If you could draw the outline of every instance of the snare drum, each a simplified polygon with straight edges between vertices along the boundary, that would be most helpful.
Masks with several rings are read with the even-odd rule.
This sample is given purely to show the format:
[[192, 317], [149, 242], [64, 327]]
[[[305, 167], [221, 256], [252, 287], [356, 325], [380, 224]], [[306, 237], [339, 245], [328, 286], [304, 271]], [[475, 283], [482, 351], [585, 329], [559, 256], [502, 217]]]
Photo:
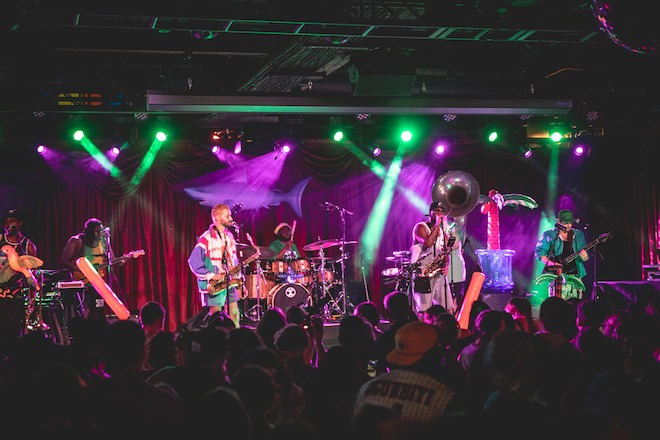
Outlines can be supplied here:
[[251, 274], [246, 276], [245, 285], [246, 290], [246, 294], [245, 298], [262, 299], [267, 298], [270, 290], [275, 286], [275, 282], [266, 278], [266, 277], [255, 274]]
[[303, 286], [299, 284], [281, 284], [272, 288], [268, 294], [268, 308], [272, 308], [277, 307], [285, 313], [290, 307], [297, 306], [304, 307], [309, 304], [310, 294], [308, 290]]

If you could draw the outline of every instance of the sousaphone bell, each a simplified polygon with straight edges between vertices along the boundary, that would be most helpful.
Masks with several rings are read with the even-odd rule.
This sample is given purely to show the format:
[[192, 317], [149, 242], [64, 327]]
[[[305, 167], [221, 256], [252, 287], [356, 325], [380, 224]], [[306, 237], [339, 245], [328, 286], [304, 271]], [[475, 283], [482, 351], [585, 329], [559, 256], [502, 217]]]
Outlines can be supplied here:
[[478, 202], [480, 191], [479, 185], [475, 178], [470, 174], [466, 172], [457, 170], [453, 170], [441, 175], [434, 183], [432, 187], [432, 202], [441, 202], [447, 210], [446, 215], [449, 217], [460, 217], [468, 214], [474, 209]]

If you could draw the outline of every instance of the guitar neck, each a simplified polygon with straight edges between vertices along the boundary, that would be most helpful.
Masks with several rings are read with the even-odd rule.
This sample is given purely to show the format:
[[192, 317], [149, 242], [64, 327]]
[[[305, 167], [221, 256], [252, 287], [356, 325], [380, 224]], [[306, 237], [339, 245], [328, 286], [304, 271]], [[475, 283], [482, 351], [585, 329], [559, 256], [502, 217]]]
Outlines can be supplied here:
[[565, 263], [570, 263], [578, 257], [579, 253], [583, 250], [587, 251], [594, 247], [594, 246], [598, 244], [599, 240], [594, 240], [577, 251], [571, 254], [566, 258], [564, 260]]

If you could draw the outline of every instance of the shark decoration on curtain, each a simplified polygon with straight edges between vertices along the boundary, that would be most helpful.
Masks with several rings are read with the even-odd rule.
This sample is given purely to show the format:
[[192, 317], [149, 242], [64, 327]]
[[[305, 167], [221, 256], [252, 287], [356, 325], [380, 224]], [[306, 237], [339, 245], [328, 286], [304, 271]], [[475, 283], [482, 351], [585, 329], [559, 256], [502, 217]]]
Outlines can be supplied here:
[[505, 206], [522, 206], [530, 209], [534, 209], [538, 207], [537, 202], [532, 198], [526, 195], [514, 193], [510, 194], [501, 194], [496, 190], [492, 189], [488, 192], [488, 196], [480, 195], [477, 202], [482, 205], [481, 212], [487, 215], [487, 249], [492, 250], [500, 250], [500, 244], [499, 211]]
[[212, 207], [219, 203], [224, 203], [229, 205], [238, 204], [245, 210], [264, 208], [279, 205], [283, 202], [289, 204], [299, 217], [302, 217], [301, 200], [304, 191], [311, 178], [311, 176], [300, 181], [289, 192], [283, 192], [276, 189], [258, 186], [245, 181], [218, 181], [205, 185], [184, 188], [185, 192], [191, 197], [199, 201], [202, 206]]

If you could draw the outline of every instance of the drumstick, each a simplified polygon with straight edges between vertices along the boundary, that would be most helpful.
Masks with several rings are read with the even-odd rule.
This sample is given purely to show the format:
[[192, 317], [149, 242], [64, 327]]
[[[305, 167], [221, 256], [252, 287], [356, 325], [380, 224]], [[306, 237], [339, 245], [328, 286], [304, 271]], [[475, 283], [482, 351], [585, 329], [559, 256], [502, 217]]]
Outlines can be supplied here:
[[296, 228], [297, 220], [295, 220], [293, 221], [291, 237], [290, 243], [292, 244], [293, 247], [293, 243], [295, 228]]

